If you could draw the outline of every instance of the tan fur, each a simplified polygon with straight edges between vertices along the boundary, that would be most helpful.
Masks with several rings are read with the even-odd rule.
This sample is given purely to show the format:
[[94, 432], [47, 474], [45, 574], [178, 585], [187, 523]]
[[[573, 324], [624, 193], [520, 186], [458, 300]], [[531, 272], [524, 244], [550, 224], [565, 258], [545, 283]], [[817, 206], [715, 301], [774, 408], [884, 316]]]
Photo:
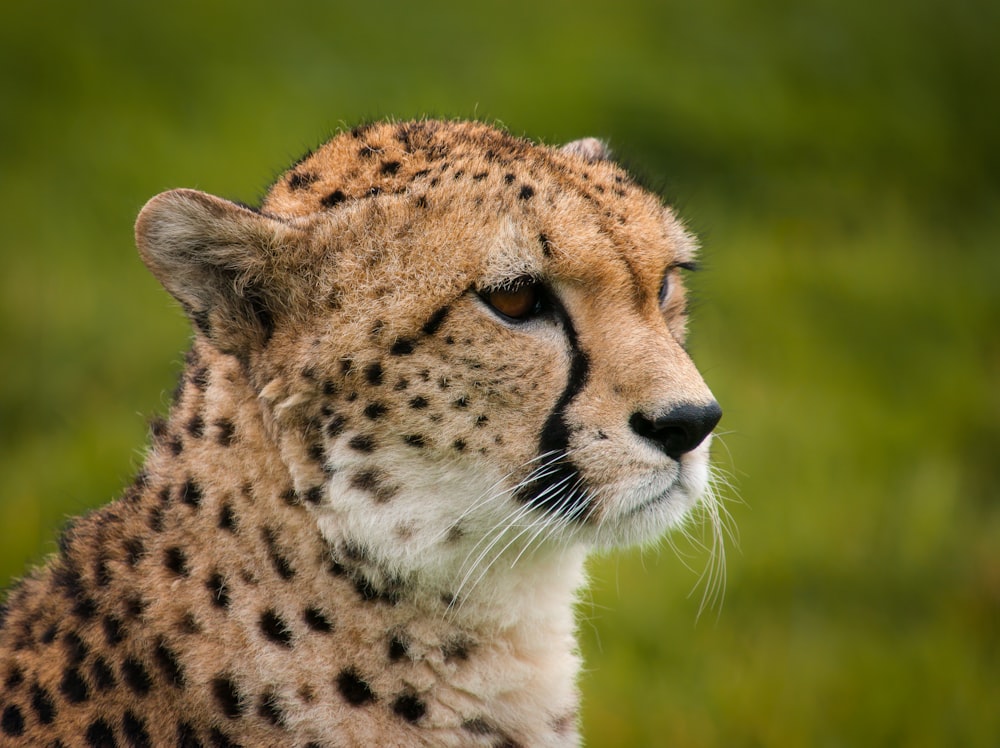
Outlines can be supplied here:
[[[708, 433], [718, 416], [710, 394], [684, 351], [684, 292], [675, 268], [693, 259], [694, 244], [666, 207], [629, 179], [592, 138], [558, 149], [536, 145], [475, 122], [377, 124], [339, 135], [280, 177], [257, 212], [195, 191], [177, 190], [152, 199], [136, 222], [137, 245], [146, 264], [189, 313], [198, 331], [169, 419], [155, 425], [145, 468], [121, 499], [71, 525], [57, 556], [11, 591], [0, 637], [0, 737], [6, 745], [289, 745], [569, 746], [577, 743], [576, 659], [571, 608], [589, 548], [649, 540], [685, 516], [706, 484]], [[488, 307], [488, 290], [528, 278], [541, 283], [549, 306], [525, 322], [506, 320]], [[682, 448], [662, 445], [635, 425], [636, 413], [653, 420], [686, 409], [698, 411], [704, 428]], [[665, 277], [673, 289], [662, 308], [657, 295]]]

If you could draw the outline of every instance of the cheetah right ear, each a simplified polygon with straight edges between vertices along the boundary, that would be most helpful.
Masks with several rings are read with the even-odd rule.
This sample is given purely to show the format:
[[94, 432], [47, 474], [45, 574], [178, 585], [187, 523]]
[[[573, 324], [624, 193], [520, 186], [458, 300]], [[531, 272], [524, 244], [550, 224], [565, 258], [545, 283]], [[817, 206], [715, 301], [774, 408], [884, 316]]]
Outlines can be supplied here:
[[580, 157], [589, 163], [595, 163], [599, 161], [607, 161], [612, 159], [612, 154], [607, 144], [597, 138], [589, 137], [570, 142], [562, 146], [559, 150], [566, 153]]
[[276, 319], [286, 313], [295, 300], [294, 289], [288, 287], [289, 269], [295, 246], [302, 243], [302, 232], [286, 223], [226, 200], [193, 190], [180, 189], [163, 193], [151, 199], [140, 212], [135, 227], [136, 241], [141, 258], [157, 279], [180, 303], [196, 328], [224, 352], [240, 354], [265, 345], [273, 332]]

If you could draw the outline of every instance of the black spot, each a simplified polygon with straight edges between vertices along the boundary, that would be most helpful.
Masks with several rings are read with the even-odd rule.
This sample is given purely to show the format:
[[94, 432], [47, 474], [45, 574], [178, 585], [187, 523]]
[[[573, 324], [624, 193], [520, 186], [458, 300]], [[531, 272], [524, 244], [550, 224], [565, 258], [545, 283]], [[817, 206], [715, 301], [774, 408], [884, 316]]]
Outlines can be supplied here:
[[373, 362], [366, 367], [364, 372], [366, 380], [372, 385], [377, 386], [382, 385], [383, 375], [383, 370], [380, 362]]
[[380, 602], [392, 605], [396, 605], [400, 599], [399, 593], [392, 590], [385, 590], [377, 588], [370, 580], [363, 576], [358, 576], [354, 581], [354, 586], [356, 591], [361, 599], [367, 602]]
[[367, 192], [368, 196], [373, 197], [377, 196], [382, 193], [382, 188], [378, 186], [371, 186]]
[[143, 720], [135, 715], [131, 710], [126, 710], [123, 716], [123, 735], [130, 748], [151, 748], [152, 743]]
[[362, 679], [354, 667], [344, 670], [337, 676], [336, 683], [340, 694], [350, 705], [358, 707], [375, 701], [375, 696], [367, 682]]
[[234, 443], [235, 429], [233, 422], [228, 419], [219, 419], [214, 422], [217, 429], [216, 439], [219, 446], [228, 447]]
[[198, 740], [196, 732], [194, 728], [191, 724], [184, 722], [178, 723], [177, 738], [177, 748], [202, 748], [202, 743]]
[[63, 643], [68, 661], [70, 665], [76, 665], [83, 661], [89, 650], [88, 646], [83, 641], [76, 632], [71, 631], [63, 636]]
[[407, 339], [399, 339], [390, 347], [390, 353], [397, 356], [408, 355], [412, 353], [414, 349], [414, 345], [413, 342]]
[[84, 592], [81, 579], [78, 571], [67, 564], [72, 563], [67, 560], [65, 563], [57, 566], [53, 573], [53, 584], [69, 599], [76, 599], [82, 596]]
[[444, 306], [437, 310], [424, 324], [421, 329], [424, 334], [429, 335], [435, 334], [440, 328], [450, 311], [449, 306]]
[[147, 695], [150, 690], [152, 683], [150, 676], [143, 663], [134, 658], [128, 658], [123, 663], [121, 669], [123, 680], [136, 695], [141, 696]]
[[529, 185], [523, 185], [520, 190], [518, 194], [518, 198], [522, 200], [527, 200], [534, 196], [535, 190]]
[[115, 684], [115, 678], [111, 669], [106, 660], [102, 657], [96, 657], [91, 666], [92, 679], [97, 689], [101, 691], [106, 691], [112, 688]]
[[185, 676], [183, 668], [180, 663], [177, 653], [168, 646], [165, 640], [161, 638], [157, 643], [154, 653], [154, 657], [161, 670], [164, 677], [168, 683], [178, 688], [183, 688], [185, 684]]
[[381, 164], [380, 169], [380, 173], [387, 176], [396, 174], [400, 166], [400, 161], [388, 161]]
[[412, 398], [409, 402], [409, 406], [410, 408], [419, 410], [427, 408], [429, 404], [426, 398], [420, 396]]
[[232, 532], [234, 532], [236, 525], [235, 516], [231, 505], [227, 503], [222, 505], [219, 516], [218, 528]]
[[337, 437], [344, 431], [346, 424], [346, 420], [343, 416], [337, 415], [332, 418], [326, 426], [325, 430], [328, 437], [333, 438]]
[[177, 625], [182, 634], [195, 634], [201, 632], [201, 628], [195, 615], [188, 611], [181, 619]]
[[507, 184], [511, 184], [513, 183], [515, 179], [515, 175], [512, 173], [508, 173], [504, 175], [504, 182]]
[[48, 626], [47, 628], [42, 634], [39, 639], [42, 644], [50, 644], [55, 640], [57, 633], [57, 624], [53, 623]]
[[328, 397], [332, 397], [338, 394], [340, 390], [339, 385], [331, 379], [327, 379], [323, 381], [322, 390], [323, 394]]
[[387, 408], [384, 404], [377, 402], [373, 402], [366, 406], [364, 410], [364, 415], [371, 420], [376, 420], [382, 417], [387, 412]]
[[488, 176], [488, 171], [481, 171], [473, 174], [472, 179], [475, 181], [481, 181]]
[[321, 503], [324, 493], [324, 486], [319, 485], [309, 488], [305, 493], [304, 497], [307, 502], [314, 505]]
[[125, 554], [126, 552], [125, 560], [128, 566], [134, 568], [139, 561], [145, 555], [145, 548], [141, 538], [135, 537], [126, 540], [124, 544]]
[[242, 748], [241, 744], [235, 742], [217, 728], [213, 728], [209, 734], [209, 739], [213, 748]]
[[207, 388], [209, 375], [209, 371], [207, 367], [202, 366], [195, 369], [191, 375], [191, 382], [197, 389], [203, 391]]
[[355, 435], [348, 443], [351, 448], [357, 451], [368, 454], [374, 452], [376, 445], [374, 438], [368, 435]]
[[264, 528], [262, 531], [262, 537], [265, 543], [271, 562], [280, 578], [287, 581], [295, 576], [295, 570], [289, 561], [278, 547], [276, 535], [274, 530], [270, 528]]
[[123, 639], [123, 634], [121, 621], [116, 617], [112, 615], [106, 615], [103, 620], [103, 626], [106, 643], [110, 646], [117, 646]]
[[480, 414], [475, 420], [475, 427], [483, 427], [489, 420], [488, 416], [484, 414]]
[[305, 610], [303, 616], [305, 623], [313, 630], [323, 633], [329, 633], [332, 629], [332, 625], [328, 618], [318, 608], [310, 607]]
[[86, 701], [89, 697], [89, 688], [76, 667], [68, 667], [64, 670], [60, 685], [60, 692], [72, 703], [80, 703]]
[[197, 508], [200, 504], [202, 499], [202, 492], [200, 486], [192, 479], [188, 479], [179, 489], [179, 499], [190, 506]]
[[409, 722], [414, 723], [418, 722], [425, 714], [427, 709], [425, 703], [412, 694], [402, 694], [396, 698], [393, 704], [393, 711], [399, 716]]
[[281, 726], [283, 719], [283, 715], [278, 705], [277, 695], [273, 692], [267, 692], [261, 696], [257, 711], [258, 715], [274, 726]]
[[180, 455], [183, 450], [183, 444], [180, 438], [175, 436], [169, 440], [168, 445], [172, 453], [175, 457]]
[[464, 661], [468, 659], [470, 650], [474, 643], [466, 637], [462, 636], [456, 636], [445, 642], [441, 647], [441, 651], [444, 658], [447, 662]]
[[415, 203], [416, 207], [421, 209], [425, 209], [428, 207], [428, 203], [427, 199], [425, 195], [421, 195], [416, 198]]
[[327, 208], [331, 208], [343, 202], [347, 199], [345, 194], [342, 190], [337, 189], [323, 197], [320, 202], [323, 207]]
[[145, 600], [138, 596], [130, 596], [125, 601], [125, 610], [127, 615], [132, 618], [139, 618], [144, 613], [146, 606]]
[[288, 185], [290, 189], [296, 191], [306, 189], [318, 180], [318, 175], [312, 172], [293, 172], [289, 178]]
[[96, 601], [89, 597], [82, 597], [77, 601], [72, 609], [73, 614], [85, 620], [93, 618], [97, 611], [97, 605]]
[[236, 685], [230, 678], [223, 676], [219, 676], [212, 680], [212, 689], [214, 697], [219, 707], [227, 718], [234, 719], [239, 718], [242, 714], [243, 710], [240, 694]]
[[230, 599], [228, 587], [223, 577], [220, 573], [217, 572], [212, 574], [206, 582], [206, 586], [210, 593], [210, 597], [212, 602], [216, 607], [225, 608], [229, 607]]
[[269, 609], [261, 615], [259, 623], [260, 629], [267, 639], [283, 647], [291, 647], [292, 634], [284, 620], [273, 609]]
[[23, 716], [19, 708], [14, 705], [9, 705], [4, 710], [0, 722], [0, 727], [6, 735], [19, 736], [23, 734], [25, 725]]
[[404, 435], [403, 439], [405, 443], [416, 448], [422, 448], [426, 445], [424, 436], [417, 434], [412, 434], [410, 435]]
[[392, 662], [397, 662], [408, 655], [408, 647], [406, 642], [398, 636], [393, 636], [390, 641], [388, 651], [389, 657]]
[[538, 237], [540, 243], [542, 248], [543, 254], [546, 257], [550, 257], [552, 253], [551, 243], [547, 235], [541, 232]]
[[164, 563], [165, 567], [175, 574], [182, 577], [186, 577], [189, 572], [187, 565], [187, 559], [186, 555], [181, 548], [174, 546], [167, 549], [164, 554]]
[[20, 668], [15, 666], [8, 674], [5, 679], [4, 684], [5, 689], [9, 691], [15, 689], [24, 682], [24, 676], [23, 672]]
[[465, 441], [461, 439], [456, 439], [453, 443], [453, 447], [457, 452], [462, 452], [466, 449], [467, 445]]
[[469, 404], [469, 398], [465, 395], [463, 395], [458, 398], [454, 400], [452, 404], [454, 408], [462, 409], [466, 408]]
[[389, 500], [395, 496], [398, 492], [398, 488], [390, 484], [386, 483], [386, 477], [384, 473], [378, 470], [368, 470], [360, 471], [352, 476], [351, 481], [351, 485], [355, 488], [366, 491], [372, 494], [376, 500], [381, 503]]
[[279, 495], [282, 501], [289, 506], [300, 506], [300, 501], [298, 493], [292, 488], [288, 488]]
[[36, 684], [32, 689], [31, 694], [31, 705], [36, 715], [39, 722], [43, 724], [51, 724], [55, 718], [57, 711], [52, 697], [48, 690]]
[[363, 158], [369, 158], [373, 156], [380, 151], [365, 143], [358, 151], [358, 155]]
[[88, 728], [85, 735], [88, 745], [94, 748], [117, 748], [117, 743], [110, 725], [102, 719], [96, 719]]
[[196, 415], [189, 420], [186, 427], [189, 434], [196, 439], [200, 439], [204, 433], [204, 421], [200, 415]]
[[108, 560], [100, 555], [94, 561], [94, 583], [99, 587], [107, 587], [111, 582], [111, 569], [108, 568]]

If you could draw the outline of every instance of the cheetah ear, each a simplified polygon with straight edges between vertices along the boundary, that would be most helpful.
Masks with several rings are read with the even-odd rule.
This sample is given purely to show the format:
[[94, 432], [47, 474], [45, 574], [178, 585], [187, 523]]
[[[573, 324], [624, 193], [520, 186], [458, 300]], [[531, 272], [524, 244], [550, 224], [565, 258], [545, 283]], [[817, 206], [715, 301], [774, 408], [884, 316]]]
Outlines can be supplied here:
[[141, 258], [157, 279], [180, 303], [197, 329], [224, 352], [238, 354], [266, 345], [273, 331], [276, 318], [285, 313], [294, 295], [279, 278], [288, 276], [275, 270], [287, 264], [292, 247], [302, 241], [302, 233], [288, 224], [228, 201], [194, 190], [179, 189], [163, 193], [151, 199], [140, 212], [135, 227], [136, 241]]
[[612, 154], [607, 144], [600, 140], [592, 137], [588, 137], [570, 142], [561, 147], [560, 151], [582, 158], [589, 163], [595, 163], [599, 161], [608, 161], [612, 159]]

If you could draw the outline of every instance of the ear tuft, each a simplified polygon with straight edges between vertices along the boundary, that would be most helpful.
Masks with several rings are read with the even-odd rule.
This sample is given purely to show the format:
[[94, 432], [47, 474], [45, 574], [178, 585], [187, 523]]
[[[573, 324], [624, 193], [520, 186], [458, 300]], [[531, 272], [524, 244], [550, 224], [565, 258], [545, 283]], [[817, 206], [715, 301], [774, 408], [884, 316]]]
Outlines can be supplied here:
[[560, 148], [562, 152], [579, 157], [590, 163], [595, 163], [599, 161], [608, 161], [612, 159], [611, 151], [606, 143], [596, 138], [590, 137], [569, 142]]
[[287, 280], [274, 271], [300, 237], [299, 231], [276, 219], [262, 215], [232, 202], [193, 190], [168, 191], [151, 199], [138, 215], [135, 232], [140, 256], [153, 274], [180, 303], [197, 329], [225, 352], [240, 353], [266, 344], [273, 330], [275, 317], [280, 313], [288, 297], [283, 287]]

